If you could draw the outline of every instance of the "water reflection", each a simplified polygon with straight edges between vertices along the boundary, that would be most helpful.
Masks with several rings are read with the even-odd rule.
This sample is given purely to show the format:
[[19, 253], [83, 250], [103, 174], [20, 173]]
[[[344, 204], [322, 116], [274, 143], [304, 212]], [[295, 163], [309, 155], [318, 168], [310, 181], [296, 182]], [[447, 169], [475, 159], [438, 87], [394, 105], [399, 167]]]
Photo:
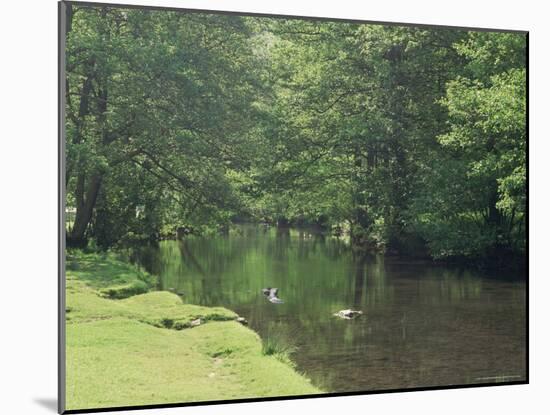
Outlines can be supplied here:
[[[181, 241], [164, 241], [157, 247], [144, 248], [138, 252], [136, 259], [151, 272], [161, 276], [159, 288], [183, 292], [185, 301], [196, 304], [226, 306], [247, 318], [251, 327], [263, 337], [279, 336], [295, 350], [292, 356], [298, 367], [318, 385], [329, 391], [369, 390], [486, 382], [490, 379], [505, 380], [525, 379], [525, 285], [522, 280], [504, 281], [468, 271], [417, 262], [409, 262], [375, 256], [354, 256], [346, 244], [337, 239], [319, 236], [304, 230], [245, 226], [230, 235], [211, 238], [192, 238]], [[335, 318], [332, 313], [345, 308], [361, 309], [366, 314], [357, 320], [345, 321]], [[286, 303], [279, 305], [270, 304], [260, 292], [266, 286], [279, 287], [279, 295]]]

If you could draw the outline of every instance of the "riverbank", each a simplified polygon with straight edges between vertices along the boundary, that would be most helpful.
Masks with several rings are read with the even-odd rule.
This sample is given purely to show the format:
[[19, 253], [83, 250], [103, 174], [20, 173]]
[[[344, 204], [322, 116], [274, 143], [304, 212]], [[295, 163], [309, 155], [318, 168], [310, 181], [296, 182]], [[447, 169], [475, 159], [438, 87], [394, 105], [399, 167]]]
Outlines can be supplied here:
[[76, 250], [67, 257], [66, 321], [67, 409], [74, 409], [174, 403], [321, 393], [308, 380], [275, 356], [262, 354], [262, 341], [256, 333], [236, 321], [237, 315], [232, 311], [219, 307], [204, 307], [183, 303], [178, 295], [163, 291], [152, 291], [156, 278], [107, 254], [84, 254]]

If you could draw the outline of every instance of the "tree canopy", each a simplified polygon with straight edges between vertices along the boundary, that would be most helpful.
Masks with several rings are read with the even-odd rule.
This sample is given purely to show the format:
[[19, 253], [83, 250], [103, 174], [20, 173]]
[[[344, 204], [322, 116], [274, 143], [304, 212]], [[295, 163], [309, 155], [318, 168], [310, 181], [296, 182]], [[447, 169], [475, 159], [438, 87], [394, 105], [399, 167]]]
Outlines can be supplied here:
[[225, 230], [236, 221], [266, 221], [280, 224], [313, 225], [338, 233], [348, 233], [355, 248], [446, 258], [472, 258], [525, 253], [526, 189], [526, 35], [517, 33], [480, 32], [441, 28], [428, 28], [133, 9], [67, 5], [66, 172], [67, 204], [76, 208], [75, 222], [68, 225], [68, 245], [83, 246], [91, 239], [104, 248], [132, 239], [157, 239], [181, 230], [198, 233]]

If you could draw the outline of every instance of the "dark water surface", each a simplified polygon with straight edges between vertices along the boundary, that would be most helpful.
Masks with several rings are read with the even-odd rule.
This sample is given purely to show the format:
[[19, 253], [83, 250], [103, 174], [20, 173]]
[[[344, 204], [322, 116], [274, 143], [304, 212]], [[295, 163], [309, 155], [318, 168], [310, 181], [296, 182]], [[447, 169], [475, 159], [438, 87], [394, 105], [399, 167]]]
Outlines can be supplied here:
[[[137, 261], [151, 272], [160, 276], [160, 289], [173, 289], [183, 293], [183, 301], [208, 306], [225, 306], [249, 320], [249, 326], [264, 339], [270, 338], [295, 348], [290, 358], [297, 363], [297, 370], [303, 372], [319, 387], [330, 392], [356, 391], [526, 380], [526, 290], [524, 278], [506, 278], [432, 264], [385, 258], [381, 256], [362, 258], [355, 256], [343, 241], [298, 230], [268, 228], [260, 226], [244, 226], [227, 237], [191, 238], [181, 241], [163, 241], [158, 248], [146, 248], [139, 252]], [[340, 320], [332, 313], [348, 308], [362, 310], [365, 314], [356, 320]], [[263, 287], [278, 287], [283, 304], [272, 304], [260, 293]]]

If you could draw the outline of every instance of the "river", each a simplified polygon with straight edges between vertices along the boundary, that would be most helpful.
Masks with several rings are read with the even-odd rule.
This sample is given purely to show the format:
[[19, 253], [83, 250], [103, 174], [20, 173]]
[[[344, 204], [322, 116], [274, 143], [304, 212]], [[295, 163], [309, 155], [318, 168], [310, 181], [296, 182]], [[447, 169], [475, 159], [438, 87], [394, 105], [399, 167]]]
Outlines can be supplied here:
[[[377, 256], [360, 257], [354, 254], [346, 243], [336, 238], [322, 236], [306, 230], [273, 228], [260, 225], [240, 226], [228, 236], [206, 237], [190, 237], [182, 241], [161, 241], [159, 246], [140, 249], [134, 259], [149, 271], [160, 276], [159, 289], [178, 291], [186, 302], [203, 305], [228, 307], [247, 319], [250, 327], [264, 339], [271, 339], [287, 346], [298, 371], [303, 372], [317, 386], [329, 392], [343, 392], [517, 381], [526, 379], [526, 283], [523, 275], [494, 275], [424, 262]], [[332, 314], [348, 307], [365, 313], [355, 320], [342, 320]], [[264, 287], [277, 287], [283, 304], [271, 304], [261, 292]]]

